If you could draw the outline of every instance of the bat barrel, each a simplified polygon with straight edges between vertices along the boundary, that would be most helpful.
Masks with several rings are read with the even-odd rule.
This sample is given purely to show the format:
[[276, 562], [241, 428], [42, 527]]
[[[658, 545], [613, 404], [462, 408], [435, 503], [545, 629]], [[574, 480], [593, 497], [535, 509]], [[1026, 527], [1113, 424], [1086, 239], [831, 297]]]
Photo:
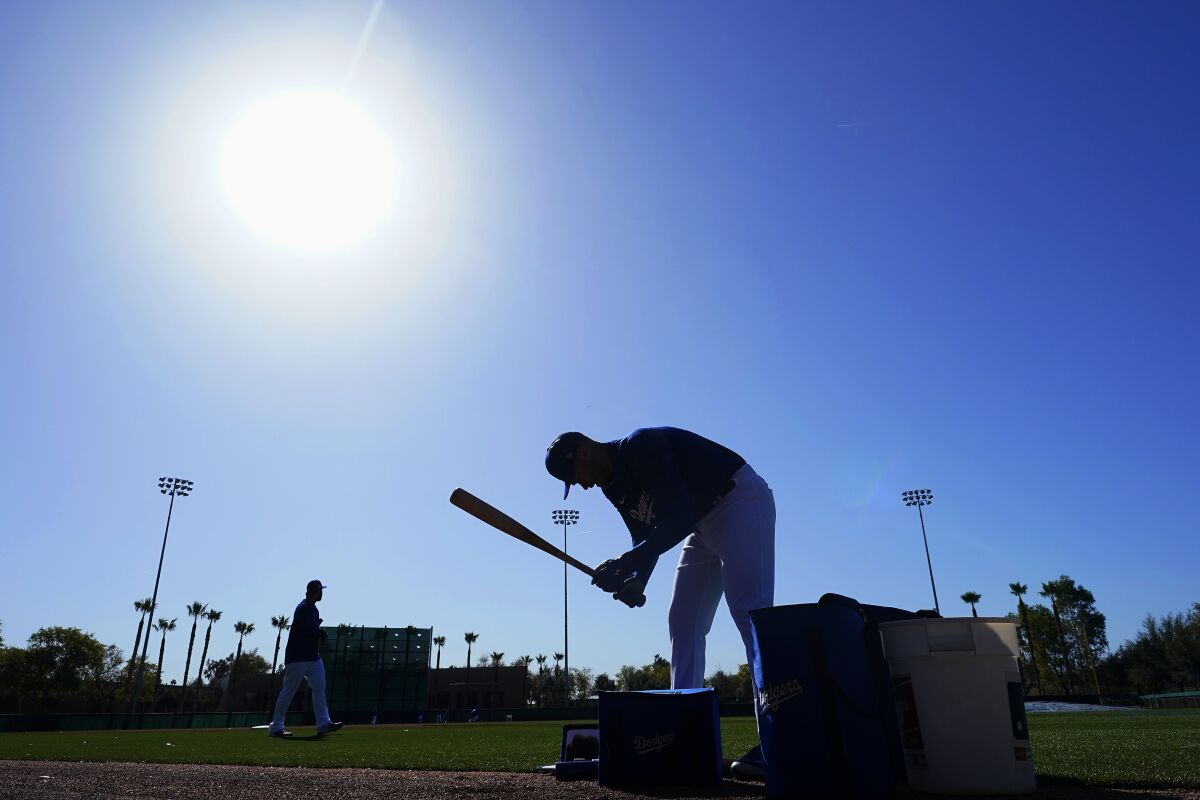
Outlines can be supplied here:
[[[506, 534], [546, 553], [570, 565], [591, 578], [595, 579], [595, 572], [592, 568], [557, 548], [520, 523], [474, 495], [460, 488], [456, 488], [449, 498], [451, 503], [457, 507]], [[645, 604], [644, 593], [637, 604], [639, 608]]]

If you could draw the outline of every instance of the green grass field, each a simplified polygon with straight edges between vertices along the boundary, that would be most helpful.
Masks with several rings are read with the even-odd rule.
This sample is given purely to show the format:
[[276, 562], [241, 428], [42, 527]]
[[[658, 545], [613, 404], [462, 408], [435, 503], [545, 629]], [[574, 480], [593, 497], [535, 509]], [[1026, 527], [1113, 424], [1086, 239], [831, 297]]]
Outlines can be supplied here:
[[[312, 728], [297, 728], [291, 740], [270, 740], [262, 730], [95, 731], [62, 733], [0, 733], [0, 759], [233, 764], [268, 766], [361, 767], [396, 769], [526, 771], [555, 759], [559, 745], [561, 722], [348, 727], [344, 731], [317, 740]], [[1102, 786], [1200, 788], [1200, 711], [1140, 711], [1136, 712], [1031, 714], [1029, 720], [1039, 780], [1047, 782]], [[726, 757], [737, 757], [757, 740], [753, 718], [722, 719], [723, 745]]]
[[[273, 766], [338, 767], [362, 767], [425, 770], [529, 771], [538, 764], [552, 763], [559, 756], [562, 722], [498, 723], [392, 726], [354, 726], [318, 739], [313, 728], [292, 728], [295, 736], [286, 740], [270, 739], [263, 730], [222, 730], [94, 731], [59, 733], [0, 733], [0, 759], [23, 759], [233, 764]], [[723, 719], [723, 747], [730, 758], [740, 755], [757, 741], [753, 717]]]
[[1034, 759], [1039, 780], [1113, 787], [1159, 788], [1200, 788], [1200, 710], [1130, 711], [1099, 713], [1040, 713], [1027, 716], [1034, 747]]

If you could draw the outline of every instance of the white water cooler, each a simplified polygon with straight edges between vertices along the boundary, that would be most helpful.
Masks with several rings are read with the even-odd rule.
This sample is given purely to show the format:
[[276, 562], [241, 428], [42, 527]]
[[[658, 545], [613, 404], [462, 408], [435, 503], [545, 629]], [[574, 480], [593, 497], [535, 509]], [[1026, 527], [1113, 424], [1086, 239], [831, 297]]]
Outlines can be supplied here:
[[890, 671], [909, 781], [915, 790], [944, 794], [1023, 794], [1036, 790], [1033, 760], [1024, 711], [1024, 699], [1018, 665], [1018, 643], [1015, 623], [999, 618], [945, 618], [898, 621], [879, 626]]

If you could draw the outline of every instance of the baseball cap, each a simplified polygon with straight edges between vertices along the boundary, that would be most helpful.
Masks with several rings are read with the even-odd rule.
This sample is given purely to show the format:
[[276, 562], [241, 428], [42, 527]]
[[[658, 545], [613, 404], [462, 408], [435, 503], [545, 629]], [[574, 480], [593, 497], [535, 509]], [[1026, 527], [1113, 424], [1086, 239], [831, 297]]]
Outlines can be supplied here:
[[574, 480], [574, 458], [577, 446], [588, 439], [580, 432], [568, 432], [562, 434], [555, 439], [548, 448], [545, 461], [547, 471], [554, 477], [564, 482], [564, 501]]
[[318, 588], [323, 589], [328, 587], [323, 584], [320, 580], [313, 580], [309, 581], [306, 587], [306, 591], [310, 592]]

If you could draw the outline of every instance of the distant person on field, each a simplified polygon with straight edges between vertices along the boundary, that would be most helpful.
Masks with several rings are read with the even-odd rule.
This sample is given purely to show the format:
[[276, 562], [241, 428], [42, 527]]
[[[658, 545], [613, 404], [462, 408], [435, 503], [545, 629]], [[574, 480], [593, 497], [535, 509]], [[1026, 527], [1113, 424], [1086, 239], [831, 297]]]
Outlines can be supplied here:
[[318, 649], [319, 642], [328, 636], [320, 628], [322, 622], [316, 604], [322, 599], [324, 586], [318, 579], [307, 583], [305, 599], [295, 608], [285, 654], [285, 669], [283, 682], [268, 733], [272, 737], [291, 737], [291, 732], [285, 730], [284, 721], [287, 710], [302, 680], [307, 680], [311, 688], [317, 719], [317, 736], [340, 730], [344, 723], [331, 721], [325, 694], [325, 671]]

